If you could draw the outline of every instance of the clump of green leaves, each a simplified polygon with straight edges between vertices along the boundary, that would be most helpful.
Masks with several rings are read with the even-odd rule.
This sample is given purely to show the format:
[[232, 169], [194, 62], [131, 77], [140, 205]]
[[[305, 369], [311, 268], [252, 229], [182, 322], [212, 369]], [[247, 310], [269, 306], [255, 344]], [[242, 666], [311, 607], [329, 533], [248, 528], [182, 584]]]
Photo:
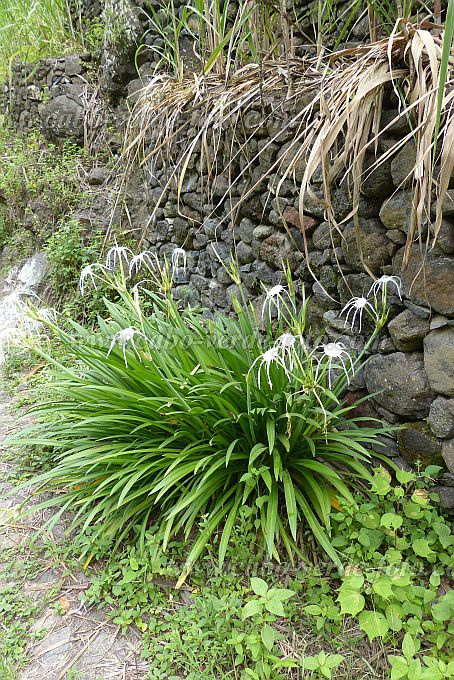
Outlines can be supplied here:
[[69, 219], [62, 222], [47, 240], [45, 248], [51, 268], [51, 281], [53, 289], [58, 299], [62, 299], [70, 292], [74, 292], [78, 285], [80, 270], [99, 256], [103, 242], [103, 235], [98, 232], [87, 231], [80, 223], [73, 219]]
[[[134, 624], [143, 632], [147, 630], [150, 624], [150, 620], [154, 621], [165, 608], [168, 598], [155, 582], [163, 575], [171, 587], [176, 581], [178, 568], [174, 558], [163, 552], [153, 532], [149, 531], [145, 534], [141, 549], [131, 545], [123, 552], [115, 555], [108, 561], [107, 566], [93, 577], [91, 585], [86, 594], [85, 599], [90, 604], [101, 602], [108, 604], [110, 608], [109, 616], [115, 624], [120, 625], [124, 631], [129, 625]], [[174, 546], [170, 545], [172, 555]], [[108, 542], [103, 549], [108, 549]]]
[[68, 216], [80, 202], [85, 195], [81, 189], [78, 168], [85, 152], [72, 143], [66, 142], [61, 147], [43, 142], [39, 132], [35, 131], [25, 134], [17, 133], [5, 125], [0, 130], [0, 155], [2, 166], [2, 172], [0, 178], [0, 210], [0, 245], [9, 245], [16, 258], [31, 254], [26, 246], [39, 246], [42, 242], [58, 225], [62, 218]]
[[[391, 680], [447, 680], [454, 678], [454, 661], [446, 662], [440, 659], [435, 656], [423, 655], [422, 660], [417, 656], [421, 649], [421, 642], [407, 632], [402, 641], [402, 655], [390, 655], [388, 659], [391, 666], [391, 671], [390, 676]], [[448, 614], [454, 617], [454, 605]]]
[[431, 646], [437, 658], [444, 653], [449, 656], [454, 630], [454, 599], [451, 591], [445, 594], [440, 589], [442, 579], [448, 579], [452, 562], [454, 541], [449, 524], [440, 513], [436, 505], [437, 497], [426, 487], [431, 477], [441, 469], [432, 465], [419, 475], [401, 470], [396, 472], [397, 484], [392, 485], [388, 474], [382, 469], [376, 470], [372, 487], [377, 495], [355, 507], [344, 507], [334, 518], [337, 534], [333, 542], [341, 548], [350, 561], [338, 590], [338, 599], [341, 614], [356, 617], [359, 625], [371, 641], [378, 637], [388, 641], [404, 633], [408, 648], [411, 640], [414, 646], [414, 653], [404, 655], [408, 675], [399, 675], [395, 667], [403, 669], [404, 661], [393, 661], [393, 678], [404, 677], [412, 678], [453, 677], [438, 674], [449, 671], [440, 667], [435, 673], [430, 655], [422, 658], [428, 669], [421, 671], [421, 660], [412, 661], [419, 648], [418, 637], [424, 638], [425, 644]]
[[252, 594], [245, 586], [235, 586], [233, 580], [224, 579], [217, 596], [213, 593], [205, 592], [195, 596], [190, 604], [178, 607], [171, 615], [164, 616], [164, 620], [153, 624], [158, 626], [160, 642], [148, 636], [148, 647], [146, 655], [150, 660], [152, 678], [177, 678], [182, 671], [190, 679], [218, 677], [222, 672], [231, 672], [234, 668], [240, 678], [258, 680], [286, 678], [285, 669], [301, 666], [297, 659], [283, 657], [276, 644], [284, 636], [272, 625], [287, 616], [285, 602], [295, 594], [292, 590], [276, 587], [269, 587], [262, 578], [251, 577]]
[[[318, 655], [308, 656], [304, 656], [302, 663], [302, 669], [312, 671], [319, 675], [319, 677], [328, 678], [333, 678], [333, 673], [340, 665], [344, 660], [344, 656], [339, 654], [326, 654], [326, 652], [321, 650]], [[315, 676], [311, 674], [313, 678]]]
[[433, 476], [438, 474], [442, 468], [430, 465], [425, 471], [418, 474], [401, 470], [396, 471], [396, 484], [392, 480], [390, 474], [383, 468], [377, 469], [372, 479], [371, 496], [357, 507], [342, 504], [341, 511], [335, 514], [333, 519], [337, 537], [332, 541], [351, 563], [366, 565], [401, 565], [404, 559], [413, 569], [428, 569], [427, 565], [443, 564], [445, 569], [450, 566], [454, 541], [448, 524], [441, 514], [436, 504], [437, 496], [430, 492], [430, 482]]
[[[256, 535], [273, 559], [283, 550], [291, 556], [304, 554], [303, 530], [308, 526], [322, 549], [340, 566], [339, 556], [329, 540], [332, 498], [339, 497], [353, 503], [350, 487], [356, 478], [370, 479], [365, 463], [371, 458], [366, 446], [373, 443], [382, 427], [359, 427], [361, 419], [350, 415], [356, 404], [347, 405], [342, 401], [353, 365], [334, 360], [322, 347], [309, 350], [305, 338], [305, 296], [298, 305], [291, 278], [269, 298], [266, 334], [259, 332], [263, 321], [246, 302], [235, 301], [237, 319], [219, 314], [213, 321], [200, 310], [180, 307], [171, 294], [175, 265], [161, 267], [158, 291], [136, 288], [129, 293], [122, 260], [129, 254], [124, 248], [113, 248], [105, 264], [84, 272], [93, 282], [112, 280], [122, 302], [105, 302], [111, 322], [99, 321], [100, 333], [96, 336], [74, 322], [70, 334], [44, 319], [82, 365], [80, 372], [58, 364], [58, 383], [50, 386], [50, 401], [36, 410], [38, 423], [26, 441], [52, 447], [55, 451], [55, 467], [40, 478], [41, 485], [66, 490], [45, 503], [62, 506], [60, 512], [69, 507], [76, 511], [73, 528], [93, 527], [95, 535], [124, 537], [138, 524], [145, 533], [151, 518], [159, 515], [163, 547], [183, 529], [187, 539], [198, 528], [180, 580], [180, 586], [214, 534], [220, 531], [218, 561], [222, 565], [241, 506], [257, 509]], [[276, 328], [271, 323], [271, 305], [281, 304], [283, 311]], [[376, 318], [387, 318], [384, 308]], [[112, 272], [107, 265], [114, 263], [118, 267]], [[149, 276], [157, 277], [152, 265]]]
[[[249, 562], [243, 552], [243, 541], [254, 541], [255, 514], [250, 514], [234, 529], [226, 563], [221, 570], [216, 563], [215, 536], [206, 557], [197, 563], [182, 593], [173, 589], [186, 553], [185, 541], [173, 541], [163, 553], [154, 527], [144, 535], [143, 546], [130, 545], [120, 554], [111, 551], [107, 565], [96, 574], [87, 593], [88, 603], [108, 603], [112, 620], [124, 628], [136, 624], [144, 634], [146, 658], [150, 661], [152, 678], [213, 678], [234, 668], [240, 678], [283, 678], [288, 668], [296, 668], [309, 678], [352, 677], [360, 656], [366, 654], [368, 644], [373, 655], [364, 661], [364, 674], [372, 668], [385, 672], [387, 657], [389, 666], [386, 677], [396, 680], [442, 680], [453, 677], [452, 648], [454, 609], [453, 591], [447, 592], [452, 545], [449, 524], [436, 507], [436, 496], [430, 492], [431, 479], [437, 471], [433, 468], [417, 475], [399, 470], [396, 485], [381, 468], [374, 472], [372, 487], [380, 490], [380, 495], [371, 491], [370, 504], [358, 495], [356, 507], [343, 506], [335, 516], [335, 524], [348, 546], [358, 544], [357, 531], [373, 522], [375, 528], [381, 526], [385, 537], [380, 546], [350, 558], [344, 573], [340, 574], [329, 564], [320, 562], [316, 568], [305, 564], [295, 571], [288, 562], [278, 566], [250, 552]], [[418, 555], [420, 530], [426, 534], [435, 557]], [[400, 545], [400, 557], [389, 551], [399, 537], [396, 532], [415, 537]], [[97, 557], [109, 554], [109, 541], [98, 544]], [[391, 518], [403, 514], [403, 523], [396, 529]], [[414, 518], [415, 498], [422, 514]], [[383, 650], [382, 657], [376, 657], [377, 640]], [[377, 511], [380, 522], [372, 521]], [[436, 539], [429, 527], [435, 527]], [[345, 522], [339, 530], [340, 517]], [[404, 513], [408, 505], [413, 512]]]
[[[255, 660], [258, 660], [261, 650], [261, 642], [270, 653], [277, 638], [276, 630], [270, 625], [275, 621], [275, 617], [285, 617], [285, 612], [284, 603], [296, 594], [293, 590], [282, 588], [269, 588], [266, 582], [262, 579], [254, 576], [251, 580], [251, 587], [256, 597], [250, 600], [244, 607], [242, 611], [242, 619], [253, 618], [259, 627], [260, 634], [260, 642], [256, 641]], [[236, 635], [233, 641], [236, 647], [241, 642]]]

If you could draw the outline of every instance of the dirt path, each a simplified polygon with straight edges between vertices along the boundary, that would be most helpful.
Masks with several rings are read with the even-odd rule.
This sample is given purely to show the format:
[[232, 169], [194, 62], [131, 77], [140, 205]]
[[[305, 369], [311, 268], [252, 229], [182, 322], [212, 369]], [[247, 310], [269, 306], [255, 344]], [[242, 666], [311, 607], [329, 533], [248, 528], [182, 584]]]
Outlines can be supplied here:
[[[10, 496], [5, 496], [15, 485], [13, 477], [19, 467], [3, 444], [6, 437], [17, 428], [17, 416], [10, 412], [11, 399], [0, 392], [0, 612], [2, 597], [20, 584], [21, 597], [26, 595], [40, 609], [32, 618], [29, 630], [40, 639], [28, 644], [26, 651], [28, 663], [22, 670], [12, 674], [6, 679], [26, 680], [144, 680], [147, 676], [147, 666], [140, 657], [141, 640], [139, 632], [131, 628], [127, 635], [122, 635], [119, 627], [108, 621], [103, 613], [83, 603], [82, 596], [90, 582], [83, 572], [68, 572], [65, 564], [57, 557], [32, 549], [28, 550], [29, 540], [44, 519], [43, 513], [29, 517], [19, 522], [15, 519], [17, 506], [26, 499], [28, 505], [37, 502], [28, 492], [20, 491]], [[31, 563], [26, 560], [34, 560], [33, 578], [11, 578], [5, 567], [11, 560], [11, 554], [17, 554], [24, 562], [24, 574]], [[53, 529], [53, 539], [57, 545], [65, 540], [61, 523]], [[11, 673], [7, 659], [0, 659]]]

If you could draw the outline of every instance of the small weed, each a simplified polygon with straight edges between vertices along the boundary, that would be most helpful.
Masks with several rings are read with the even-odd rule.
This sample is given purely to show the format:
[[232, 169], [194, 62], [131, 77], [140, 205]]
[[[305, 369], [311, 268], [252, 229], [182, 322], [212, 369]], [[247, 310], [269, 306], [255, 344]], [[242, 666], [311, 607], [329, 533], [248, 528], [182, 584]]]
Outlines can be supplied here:
[[5, 663], [18, 665], [24, 662], [27, 644], [34, 640], [40, 639], [40, 634], [30, 632], [30, 620], [39, 613], [41, 606], [37, 604], [28, 596], [24, 594], [20, 584], [14, 584], [3, 588], [0, 594], [0, 615], [2, 622], [0, 629], [0, 657], [3, 657]]

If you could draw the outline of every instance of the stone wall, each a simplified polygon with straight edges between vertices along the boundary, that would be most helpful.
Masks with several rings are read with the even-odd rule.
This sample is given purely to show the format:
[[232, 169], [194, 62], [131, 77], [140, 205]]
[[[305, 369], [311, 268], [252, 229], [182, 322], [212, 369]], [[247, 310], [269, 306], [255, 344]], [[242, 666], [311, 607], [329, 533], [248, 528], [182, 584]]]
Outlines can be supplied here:
[[49, 130], [49, 136], [58, 139], [70, 139], [74, 141], [83, 141], [83, 121], [84, 107], [82, 95], [89, 80], [88, 70], [91, 58], [89, 54], [83, 54], [43, 60], [35, 64], [13, 64], [11, 82], [3, 86], [3, 91], [0, 103], [1, 108], [5, 111], [15, 128], [22, 131], [32, 130], [42, 126]]

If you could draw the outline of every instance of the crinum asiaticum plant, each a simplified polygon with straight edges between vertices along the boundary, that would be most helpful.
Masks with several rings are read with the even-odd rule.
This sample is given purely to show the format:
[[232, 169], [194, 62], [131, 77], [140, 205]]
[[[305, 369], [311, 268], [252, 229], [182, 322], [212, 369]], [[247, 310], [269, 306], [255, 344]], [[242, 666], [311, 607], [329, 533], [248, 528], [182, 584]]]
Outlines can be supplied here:
[[[158, 521], [163, 546], [180, 531], [194, 538], [180, 581], [180, 585], [214, 533], [219, 532], [219, 563], [223, 563], [234, 524], [243, 505], [258, 511], [257, 531], [271, 557], [278, 558], [283, 546], [290, 556], [305, 553], [304, 530], [309, 527], [320, 546], [339, 565], [339, 557], [330, 542], [330, 511], [340, 497], [353, 502], [349, 487], [369, 478], [367, 445], [373, 443], [381, 427], [359, 427], [361, 420], [343, 400], [345, 389], [364, 351], [354, 358], [339, 341], [310, 348], [304, 338], [306, 301], [299, 304], [290, 275], [267, 292], [261, 315], [244, 300], [234, 300], [236, 318], [219, 313], [212, 319], [201, 310], [181, 307], [171, 293], [174, 273], [186, 263], [181, 252], [162, 265], [151, 254], [134, 259], [133, 281], [143, 273], [144, 279], [128, 291], [131, 269], [127, 266], [131, 253], [118, 248], [101, 264], [83, 272], [80, 286], [95, 286], [98, 278], [109, 279], [122, 295], [119, 303], [106, 302], [107, 320], [100, 319], [97, 337], [74, 322], [71, 334], [46, 321], [77, 359], [76, 367], [56, 365], [57, 378], [49, 387], [49, 401], [35, 408], [37, 423], [24, 439], [54, 448], [54, 467], [39, 478], [41, 487], [61, 492], [43, 505], [61, 506], [52, 523], [66, 508], [75, 513], [72, 527], [91, 536], [121, 540], [135, 525], [145, 530], [152, 521]], [[369, 305], [359, 303], [358, 315], [368, 314], [376, 326], [370, 342], [386, 321], [386, 283], [378, 280]], [[231, 276], [240, 283], [234, 267]]]

